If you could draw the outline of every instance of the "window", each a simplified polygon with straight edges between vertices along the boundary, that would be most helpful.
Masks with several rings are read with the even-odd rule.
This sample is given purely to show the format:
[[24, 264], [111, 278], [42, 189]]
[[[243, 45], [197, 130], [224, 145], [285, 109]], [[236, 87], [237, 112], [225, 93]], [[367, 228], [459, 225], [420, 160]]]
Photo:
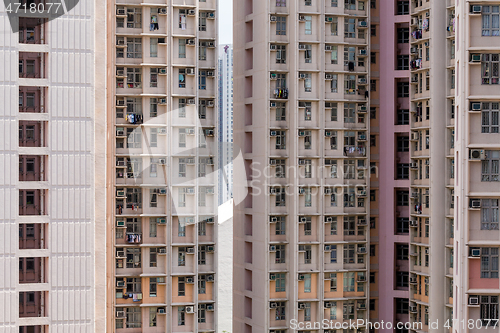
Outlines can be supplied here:
[[312, 47], [309, 45], [307, 45], [308, 47], [304, 52], [305, 59], [305, 63], [312, 63]]
[[141, 28], [142, 26], [142, 8], [138, 7], [136, 8], [132, 8], [128, 7], [127, 10], [127, 28]]
[[275, 234], [278, 235], [285, 235], [286, 233], [286, 220], [284, 216], [277, 216], [276, 218], [277, 220], [275, 226]]
[[286, 0], [276, 0], [276, 7], [286, 7]]
[[285, 306], [285, 302], [276, 302], [275, 319], [275, 320], [279, 321], [286, 320], [286, 314], [285, 316], [286, 311]]
[[276, 35], [286, 35], [286, 16], [277, 16], [276, 21]]
[[[356, 104], [352, 103], [344, 103], [344, 123], [353, 123], [355, 122], [356, 112]], [[348, 144], [350, 145], [354, 145], [354, 143], [352, 142]]]
[[397, 287], [408, 288], [409, 286], [409, 272], [405, 272], [397, 271], [396, 274], [396, 285]]
[[207, 29], [207, 21], [206, 16], [207, 18], [207, 12], [199, 12], [198, 25], [198, 30], [201, 31], [206, 31]]
[[332, 93], [338, 93], [338, 74], [332, 74], [331, 73], [332, 77], [330, 85], [330, 88]]
[[285, 121], [286, 119], [286, 104], [282, 102], [277, 102], [276, 105], [276, 121]]
[[206, 101], [200, 101], [199, 105], [198, 106], [198, 118], [201, 119], [206, 119]]
[[499, 13], [499, 5], [494, 6], [490, 6], [482, 5], [482, 36], [500, 36]]
[[155, 218], [150, 218], [149, 221], [149, 237], [157, 237], [157, 219]]
[[180, 128], [179, 131], [179, 141], [178, 143], [180, 148], [186, 147], [186, 128]]
[[483, 325], [487, 325], [491, 326], [495, 325], [495, 322], [498, 322], [499, 317], [498, 310], [499, 304], [498, 300], [498, 296], [486, 296], [480, 295], [480, 319], [483, 320]]
[[276, 195], [276, 199], [275, 203], [276, 207], [282, 207], [286, 206], [286, 193], [285, 188], [275, 188], [276, 192], [275, 197]]
[[140, 38], [133, 38], [127, 37], [127, 58], [142, 58], [142, 39]]
[[409, 246], [406, 244], [397, 244], [396, 249], [396, 260], [409, 260]]
[[206, 221], [201, 221], [197, 223], [198, 227], [198, 236], [206, 236], [206, 228], [207, 224]]
[[398, 136], [397, 139], [397, 152], [409, 152], [410, 148], [410, 144], [409, 137], [407, 136]]
[[[337, 36], [338, 34], [338, 18], [336, 17], [332, 17], [332, 19], [330, 27], [330, 32], [332, 36]], [[332, 48], [333, 50], [333, 47]]]
[[405, 217], [398, 217], [396, 220], [396, 232], [399, 234], [408, 234], [409, 232], [409, 218]]
[[331, 108], [330, 111], [330, 120], [335, 122], [338, 121], [337, 114], [337, 103], [330, 103]]
[[396, 313], [399, 314], [408, 314], [409, 312], [409, 299], [405, 298], [396, 298]]
[[397, 31], [397, 43], [405, 44], [409, 43], [409, 28], [398, 28]]
[[482, 102], [482, 122], [481, 133], [499, 133], [499, 105], [500, 103], [496, 102]]
[[409, 70], [409, 55], [398, 55], [397, 58], [397, 70]]
[[370, 60], [371, 64], [376, 64], [376, 52], [370, 52]]
[[330, 257], [330, 263], [337, 263], [337, 245], [331, 245], [330, 248], [331, 248]]
[[331, 0], [331, 7], [338, 7], [338, 0]]
[[286, 131], [275, 131], [277, 132], [276, 137], [276, 143], [275, 148], [279, 150], [287, 149], [286, 148]]
[[307, 92], [311, 92], [312, 90], [312, 74], [308, 73], [306, 75], [305, 73], [304, 86], [304, 91]]
[[337, 217], [331, 217], [332, 221], [330, 223], [330, 235], [337, 235]]
[[285, 178], [286, 176], [286, 160], [282, 159], [276, 159], [275, 162], [275, 177], [278, 178]]
[[206, 45], [200, 43], [199, 50], [199, 59], [200, 61], [204, 61], [207, 60], [207, 46], [204, 46]]
[[370, 32], [371, 36], [376, 36], [376, 25], [373, 25], [373, 23], [370, 27]]
[[286, 290], [286, 274], [284, 273], [276, 273], [275, 276], [275, 292], [285, 292]]
[[370, 252], [369, 252], [371, 257], [376, 256], [376, 246], [372, 244], [370, 246]]
[[376, 119], [376, 107], [370, 107], [370, 119]]
[[141, 88], [142, 83], [142, 79], [141, 68], [127, 68], [127, 87], [130, 88]]
[[499, 175], [500, 171], [499, 172], [500, 156], [500, 151], [486, 150], [486, 158], [480, 162], [482, 162], [482, 166], [481, 181], [484, 182], [496, 182], [500, 181]]
[[330, 273], [329, 277], [330, 279], [330, 292], [334, 292], [337, 291], [337, 273]]
[[399, 190], [397, 191], [396, 192], [396, 205], [399, 206], [409, 206], [409, 191], [405, 190]]
[[178, 237], [185, 237], [186, 235], [186, 218], [182, 217], [179, 217], [178, 222]]
[[310, 293], [311, 291], [311, 274], [304, 274], [304, 293]]
[[131, 209], [142, 206], [142, 189], [140, 188], [127, 188], [126, 191], [126, 208]]
[[185, 277], [178, 277], [178, 293], [177, 291], [178, 296], [185, 296], [186, 287], [185, 284]]
[[495, 84], [499, 84], [499, 54], [482, 54], [482, 84], [488, 84], [486, 85]]
[[158, 200], [158, 194], [154, 192], [157, 190], [153, 189], [150, 189], [150, 200], [149, 207], [155, 208], [156, 206], [157, 208]]
[[481, 250], [481, 278], [498, 278], [499, 276], [498, 256], [499, 252], [499, 248], [490, 248], [483, 247]]
[[312, 33], [312, 16], [306, 15], [305, 17], [304, 15], [305, 21], [305, 35], [311, 35]]
[[207, 88], [207, 71], [203, 70], [200, 70], [199, 73], [198, 78], [198, 82], [199, 90], [206, 90]]
[[355, 288], [355, 272], [347, 272], [343, 274], [343, 291], [346, 292], [353, 292], [355, 291], [354, 286]]
[[344, 216], [344, 236], [348, 236], [355, 235], [356, 229], [355, 216]]
[[158, 57], [158, 38], [150, 38], [150, 57]]
[[377, 83], [378, 82], [374, 79], [371, 79], [370, 82], [370, 91], [374, 91], [372, 92], [376, 91]]
[[409, 109], [398, 109], [397, 112], [397, 125], [409, 125], [410, 121], [410, 114]]
[[409, 171], [410, 173], [409, 164], [407, 163], [399, 163], [397, 164], [396, 173], [396, 179], [409, 179]]
[[481, 230], [499, 230], [499, 209], [498, 205], [499, 199], [481, 199]]
[[333, 150], [337, 150], [338, 146], [337, 141], [337, 131], [330, 131], [330, 149]]
[[407, 82], [398, 82], [397, 85], [397, 97], [401, 98], [408, 97], [409, 97], [409, 83]]
[[275, 263], [285, 263], [286, 258], [284, 257], [286, 256], [285, 245], [276, 245], [275, 259]]
[[198, 281], [198, 294], [206, 294], [206, 276], [204, 275], [200, 275]]
[[178, 52], [178, 58], [186, 58], [186, 39], [179, 39], [178, 42], [179, 49]]
[[157, 98], [150, 98], [150, 117], [152, 118], [157, 117], [158, 113], [158, 102]]
[[397, 15], [408, 15], [409, 13], [410, 4], [409, 0], [403, 0], [401, 1], [397, 1]]
[[183, 306], [179, 306], [178, 308], [177, 306], [178, 316], [178, 326], [184, 326], [185, 324], [185, 307]]
[[186, 99], [184, 98], [179, 98], [178, 101], [178, 117], [181, 118], [185, 118], [186, 116]]
[[[355, 254], [356, 253], [355, 246], [354, 244], [350, 244], [348, 245], [344, 245], [343, 253], [344, 257], [344, 264], [352, 264], [356, 263]], [[345, 283], [347, 275], [347, 274], [345, 275], [344, 276], [344, 285], [345, 287]], [[348, 273], [348, 274], [352, 274], [352, 278], [354, 279], [354, 273]], [[350, 291], [354, 291], [354, 286], [353, 284], [352, 286], [352, 290]], [[343, 291], [347, 291], [349, 290], [345, 290]]]
[[157, 278], [149, 278], [150, 283], [149, 286], [149, 296], [152, 297], [156, 297], [157, 295]]
[[157, 137], [158, 129], [156, 128], [151, 128], [150, 131], [150, 139], [149, 146], [152, 147], [157, 147], [158, 145], [158, 135]]
[[348, 17], [344, 18], [344, 38], [355, 38], [356, 36], [355, 24], [355, 19], [353, 18], [346, 18]]
[[281, 64], [285, 64], [286, 62], [286, 45], [276, 45], [276, 63]]
[[187, 10], [183, 9], [179, 9], [179, 21], [178, 28], [182, 30], [186, 30], [187, 28], [187, 21], [186, 14]]
[[178, 254], [178, 266], [182, 267], [186, 265], [185, 256], [186, 256], [185, 249], [184, 247], [180, 248], [179, 247]]
[[206, 194], [207, 188], [205, 187], [201, 187], [199, 188], [198, 199], [198, 207], [205, 207], [206, 205]]
[[356, 76], [354, 75], [344, 75], [344, 80], [345, 94], [350, 95], [354, 95], [356, 92]]
[[356, 0], [344, 0], [344, 8], [347, 10], [356, 10]]
[[139, 307], [127, 307], [126, 310], [126, 327], [129, 328], [140, 328], [142, 323], [141, 320], [141, 308]]
[[126, 248], [126, 268], [141, 268], [141, 249], [139, 248]]
[[206, 321], [206, 305], [204, 304], [199, 304], [198, 307], [198, 323], [205, 323]]
[[306, 130], [305, 132], [304, 130], [305, 135], [304, 136], [304, 149], [308, 150], [312, 148], [312, 135], [311, 131]]

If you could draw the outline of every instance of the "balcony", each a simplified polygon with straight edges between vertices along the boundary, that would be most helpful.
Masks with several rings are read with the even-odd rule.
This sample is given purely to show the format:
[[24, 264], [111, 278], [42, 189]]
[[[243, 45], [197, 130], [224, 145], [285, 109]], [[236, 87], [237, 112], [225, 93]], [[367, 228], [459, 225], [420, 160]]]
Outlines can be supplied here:
[[42, 113], [44, 112], [44, 91], [39, 87], [32, 87], [22, 86], [19, 90], [19, 112]]
[[44, 129], [43, 122], [31, 121], [19, 121], [19, 147], [44, 147], [45, 145]]
[[44, 268], [44, 258], [36, 257], [27, 257], [23, 258], [19, 258], [19, 284], [30, 283], [45, 283], [46, 281], [44, 274], [43, 276]]
[[19, 216], [32, 215], [45, 215], [45, 194], [43, 190], [37, 190], [35, 189], [31, 190], [19, 190]]
[[45, 22], [45, 19], [20, 17], [19, 20], [19, 43], [24, 44], [45, 44], [44, 36], [42, 32], [42, 27]]
[[19, 155], [19, 181], [45, 181], [45, 176], [44, 159], [42, 156], [30, 155]]
[[43, 58], [42, 53], [30, 52], [19, 52], [19, 78], [45, 78], [45, 71]]
[[46, 303], [44, 292], [36, 291], [32, 291], [28, 292], [19, 292], [19, 317], [23, 318], [28, 317], [44, 317], [46, 316], [44, 304]]

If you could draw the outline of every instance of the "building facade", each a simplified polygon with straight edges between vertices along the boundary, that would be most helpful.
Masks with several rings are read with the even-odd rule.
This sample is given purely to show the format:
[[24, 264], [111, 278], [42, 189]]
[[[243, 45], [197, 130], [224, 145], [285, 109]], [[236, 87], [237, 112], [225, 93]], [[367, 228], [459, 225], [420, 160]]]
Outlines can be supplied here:
[[[15, 10], [2, 2], [0, 20], [3, 27], [1, 42], [3, 58], [1, 86], [3, 106], [1, 112], [2, 144], [2, 176], [0, 195], [2, 206], [2, 243], [0, 264], [4, 273], [0, 290], [1, 308], [0, 328], [4, 332], [42, 333], [58, 331], [105, 332], [105, 300], [98, 296], [105, 293], [105, 272], [99, 268], [105, 266], [104, 246], [105, 242], [105, 177], [105, 146], [100, 144], [105, 140], [105, 36], [97, 33], [104, 28], [105, 4], [97, 1], [75, 3], [74, 8], [41, 10], [45, 2], [31, 1], [27, 4], [36, 6], [34, 11]], [[86, 38], [66, 38], [81, 35]]]
[[154, 1], [146, 3], [134, 1], [108, 1], [108, 62], [111, 69], [108, 88], [108, 119], [108, 197], [108, 284], [108, 332], [213, 332], [217, 330], [217, 177], [217, 81], [217, 4], [215, 0], [199, 1]]
[[220, 168], [219, 175], [219, 206], [232, 198], [233, 170], [233, 166], [232, 162], [233, 158], [233, 50], [232, 45], [220, 46], [219, 53], [219, 60], [218, 93], [219, 103], [218, 107], [219, 117], [219, 156], [218, 154]]
[[[368, 134], [369, 130], [369, 49], [370, 5], [368, 1], [278, 1], [248, 0], [234, 2], [234, 143], [241, 148], [246, 168], [234, 169], [234, 192], [247, 186], [249, 195], [234, 210], [234, 313], [233, 332], [274, 332], [309, 331], [303, 326], [294, 326], [293, 321], [300, 323], [328, 321], [334, 324], [356, 319], [367, 319], [369, 257], [367, 247], [369, 242], [368, 215], [370, 211]], [[333, 332], [335, 327], [326, 329], [314, 331]]]

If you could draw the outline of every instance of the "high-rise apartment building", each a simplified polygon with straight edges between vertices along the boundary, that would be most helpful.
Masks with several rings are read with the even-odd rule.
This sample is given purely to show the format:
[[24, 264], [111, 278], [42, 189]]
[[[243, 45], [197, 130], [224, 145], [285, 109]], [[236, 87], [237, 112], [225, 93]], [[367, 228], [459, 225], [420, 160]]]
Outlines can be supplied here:
[[225, 45], [219, 48], [218, 89], [218, 94], [219, 102], [218, 106], [219, 128], [219, 149], [218, 153], [219, 163], [219, 206], [232, 198], [233, 170], [233, 166], [232, 162], [233, 156], [233, 50], [232, 45]]
[[216, 76], [217, 72], [217, 2], [213, 0], [200, 1], [184, 0], [142, 2], [134, 1], [108, 1], [108, 60], [110, 71], [108, 90], [108, 189], [108, 288], [108, 332], [214, 332], [217, 328], [217, 259], [217, 124]]
[[458, 322], [453, 332], [473, 332], [486, 331], [485, 326], [489, 324], [491, 331], [498, 330], [499, 308], [499, 270], [498, 263], [499, 239], [499, 224], [498, 203], [500, 198], [499, 175], [500, 151], [499, 118], [499, 61], [500, 54], [499, 9], [500, 3], [496, 1], [457, 1], [456, 7], [455, 32], [457, 36], [455, 49], [456, 65], [454, 75], [456, 75], [455, 140], [454, 158], [456, 162], [455, 175], [455, 218], [453, 250], [455, 254], [454, 267], [449, 273], [454, 275], [452, 291], [455, 296], [453, 300], [453, 319]]
[[0, 112], [2, 163], [2, 174], [0, 187], [2, 244], [0, 252], [0, 263], [3, 274], [0, 290], [0, 329], [4, 332], [41, 333], [60, 331], [105, 332], [105, 300], [99, 296], [105, 293], [105, 272], [99, 268], [105, 266], [105, 219], [103, 203], [106, 199], [104, 186], [105, 148], [101, 143], [105, 140], [105, 80], [104, 35], [97, 33], [105, 28], [105, 3], [97, 1], [83, 1], [70, 8], [44, 7], [45, 1], [21, 1], [23, 8], [9, 2], [0, 4], [2, 32], [1, 45], [2, 50], [1, 91], [2, 108]]
[[[234, 215], [234, 315], [233, 332], [291, 332], [294, 320], [302, 323], [326, 320], [336, 323], [347, 322], [351, 319], [367, 319], [368, 276], [369, 260], [367, 245], [369, 241], [368, 214], [370, 210], [368, 133], [369, 129], [369, 61], [370, 1], [322, 1], [247, 0], [234, 2], [234, 143], [242, 149], [246, 170], [234, 169], [234, 192], [247, 185], [249, 194], [243, 202], [236, 207]], [[297, 326], [297, 331], [308, 331]], [[321, 332], [334, 332], [332, 328]]]

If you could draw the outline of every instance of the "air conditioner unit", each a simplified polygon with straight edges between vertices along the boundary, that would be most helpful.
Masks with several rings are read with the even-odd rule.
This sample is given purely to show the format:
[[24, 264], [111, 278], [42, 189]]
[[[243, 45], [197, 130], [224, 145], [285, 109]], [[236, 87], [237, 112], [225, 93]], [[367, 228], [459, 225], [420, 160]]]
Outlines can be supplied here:
[[186, 68], [185, 71], [187, 75], [195, 75], [195, 71], [194, 68]]
[[276, 108], [276, 102], [270, 102], [270, 108]]
[[126, 197], [125, 190], [120, 189], [122, 190], [117, 190], [116, 193], [116, 197], [120, 197], [121, 198]]
[[332, 307], [332, 303], [330, 302], [324, 302], [324, 307], [327, 308], [331, 308]]
[[329, 223], [333, 222], [333, 218], [330, 216], [326, 216], [324, 220], [326, 222], [324, 223]]
[[278, 304], [275, 302], [270, 302], [270, 308], [273, 309], [277, 308]]
[[413, 227], [417, 227], [418, 225], [418, 221], [416, 220], [410, 220], [410, 226]]
[[194, 188], [190, 187], [191, 188], [187, 188], [186, 191], [187, 194], [194, 194], [195, 192]]
[[471, 5], [470, 8], [470, 13], [473, 14], [481, 14], [482, 10], [482, 6], [480, 5]]
[[299, 223], [306, 223], [308, 219], [306, 217], [302, 216], [303, 217], [299, 217], [298, 220]]
[[358, 218], [358, 225], [362, 226], [366, 226], [367, 224], [367, 220], [364, 218]]
[[412, 18], [411, 19], [411, 25], [418, 25], [418, 18], [414, 18], [416, 17]]
[[125, 46], [125, 40], [123, 39], [119, 39], [116, 41], [116, 45], [119, 46]]
[[331, 245], [324, 245], [324, 251], [331, 251]]
[[167, 129], [163, 127], [162, 127], [158, 129], [158, 134], [161, 135], [166, 135], [167, 133]]
[[270, 79], [272, 80], [276, 80], [277, 78], [277, 74], [275, 73], [270, 73]]
[[162, 195], [166, 195], [167, 193], [167, 189], [165, 188], [159, 188], [157, 192], [158, 194]]
[[306, 19], [305, 20], [305, 15], [299, 15], [298, 18], [299, 21], [305, 21]]
[[205, 136], [214, 136], [214, 130], [212, 129], [206, 129], [205, 132]]
[[187, 13], [188, 16], [192, 16], [196, 15], [196, 10], [194, 9], [189, 9]]
[[366, 310], [366, 303], [363, 301], [358, 301], [357, 305], [357, 309], [360, 310]]
[[298, 136], [300, 137], [304, 137], [306, 134], [307, 133], [303, 130], [299, 130], [298, 132]]
[[329, 16], [325, 16], [325, 22], [333, 22], [333, 17]]
[[166, 44], [165, 39], [166, 38], [158, 38], [158, 44]]
[[304, 281], [305, 279], [305, 274], [298, 274], [298, 280], [300, 281]]
[[125, 76], [124, 75], [124, 69], [117, 69], [116, 72], [116, 76], [121, 77]]
[[125, 161], [123, 160], [117, 160], [116, 163], [117, 166], [125, 166]]
[[116, 251], [116, 257], [119, 258], [123, 258], [127, 257], [125, 255], [125, 251]]
[[277, 20], [277, 16], [271, 15], [270, 18], [271, 23], [272, 22], [276, 22]]
[[298, 306], [299, 311], [301, 309], [305, 309], [306, 307], [304, 302], [300, 302], [299, 301]]
[[298, 251], [301, 252], [305, 252], [306, 248], [305, 249], [305, 245], [299, 245], [298, 247]]
[[327, 51], [331, 51], [332, 50], [332, 46], [330, 45], [325, 45], [325, 50]]
[[159, 8], [158, 11], [159, 15], [160, 14], [166, 15], [167, 13], [167, 8]]
[[207, 102], [207, 106], [210, 107], [214, 107], [214, 101], [212, 100], [208, 100]]
[[409, 279], [409, 283], [412, 284], [416, 284], [417, 282], [417, 277], [415, 276], [411, 276]]
[[418, 83], [418, 75], [413, 75], [411, 79], [411, 82], [414, 83]]
[[478, 248], [472, 248], [471, 251], [471, 257], [480, 257], [481, 254], [481, 250]]
[[418, 52], [418, 48], [416, 47], [411, 47], [410, 52], [412, 54], [417, 54]]
[[215, 247], [212, 245], [208, 245], [207, 248], [207, 253], [214, 253]]
[[362, 254], [366, 254], [366, 247], [358, 247], [357, 249], [357, 253]]
[[360, 282], [365, 282], [366, 280], [366, 276], [361, 274], [358, 274], [357, 277], [357, 281]]
[[187, 42], [188, 45], [191, 46], [195, 46], [196, 44], [194, 39], [188, 39]]
[[121, 288], [125, 287], [125, 281], [123, 280], [117, 280], [116, 282], [116, 286], [120, 288], [121, 286]]
[[276, 50], [276, 44], [270, 44], [270, 50]]
[[425, 254], [429, 254], [430, 252], [429, 248], [426, 248], [425, 250]]
[[207, 77], [214, 77], [214, 72], [212, 71], [207, 71], [206, 74], [207, 72]]
[[194, 277], [187, 277], [186, 279], [186, 283], [189, 284], [194, 284]]
[[158, 253], [161, 254], [166, 254], [167, 252], [166, 248], [162, 247], [158, 249]]
[[158, 164], [161, 165], [166, 165], [167, 161], [166, 163], [166, 158], [159, 158], [158, 160]]
[[186, 164], [189, 165], [194, 165], [195, 163], [195, 159], [193, 158], [187, 158], [186, 160]]
[[359, 78], [358, 81], [359, 84], [366, 84], [367, 80], [366, 82], [366, 78]]
[[167, 69], [165, 68], [159, 68], [158, 71], [159, 74], [167, 74]]
[[418, 141], [419, 134], [417, 133], [419, 132], [412, 132], [410, 138], [411, 141]]
[[307, 45], [303, 44], [299, 44], [299, 50], [306, 50], [307, 49]]
[[274, 216], [271, 216], [269, 220], [271, 222], [269, 223], [274, 223], [278, 221], [278, 218]]
[[478, 296], [474, 296], [470, 295], [469, 298], [468, 304], [471, 305], [479, 305], [479, 298]]
[[481, 111], [482, 107], [481, 109], [481, 103], [479, 102], [473, 102], [472, 101], [470, 110], [473, 111]]
[[364, 56], [367, 55], [367, 50], [365, 49], [360, 49], [358, 53], [359, 53], [360, 56]]
[[333, 190], [332, 192], [332, 188], [328, 187], [325, 187], [324, 190], [324, 194], [328, 194], [326, 195], [332, 194]]
[[358, 141], [366, 141], [366, 134], [359, 134], [358, 137]]
[[208, 12], [207, 15], [208, 15], [207, 18], [210, 19], [215, 19], [215, 12]]
[[303, 159], [299, 159], [298, 164], [301, 165], [307, 165], [307, 160]]
[[125, 131], [122, 129], [117, 129], [116, 132], [116, 136], [125, 136]]
[[417, 307], [416, 305], [413, 305], [409, 306], [409, 311], [412, 313], [416, 313], [417, 311]]
[[207, 311], [214, 311], [214, 305], [212, 304], [207, 304], [206, 307]]
[[187, 128], [186, 130], [186, 134], [189, 135], [194, 135], [195, 133], [195, 129], [193, 128]]
[[118, 219], [120, 220], [116, 220], [116, 226], [119, 227], [124, 227], [126, 226], [125, 221], [126, 220]]
[[367, 194], [366, 190], [359, 190], [357, 194], [358, 197], [366, 197], [367, 195]]
[[214, 48], [215, 47], [215, 43], [213, 42], [208, 42], [207, 45], [207, 47], [212, 48]]
[[367, 22], [365, 21], [359, 21], [358, 24], [359, 27], [367, 27]]
[[411, 168], [409, 169], [418, 169], [418, 163], [415, 162], [411, 162], [409, 167]]
[[473, 63], [477, 63], [481, 62], [481, 55], [479, 54], [471, 54], [471, 62]]
[[214, 275], [208, 275], [207, 274], [206, 279], [208, 282], [213, 282], [214, 280]]
[[481, 208], [481, 199], [470, 199], [469, 206], [472, 209], [477, 209]]
[[328, 80], [332, 80], [333, 79], [333, 75], [331, 74], [325, 74], [325, 79]]
[[194, 254], [195, 252], [195, 248], [193, 247], [189, 247], [186, 249], [186, 253], [190, 254]]
[[166, 218], [158, 218], [157, 220], [157, 224], [166, 224]]
[[126, 10], [123, 8], [117, 8], [116, 14], [120, 16], [126, 15]]
[[160, 98], [158, 104], [161, 105], [166, 105], [167, 103], [167, 102], [166, 98]]
[[269, 277], [270, 281], [272, 281], [276, 280], [276, 275], [272, 273], [270, 273]]
[[125, 106], [125, 100], [123, 99], [117, 99], [116, 101], [116, 105], [119, 106]]
[[472, 149], [470, 150], [469, 151], [469, 160], [481, 160], [485, 159], [485, 151], [483, 150]]
[[276, 246], [274, 245], [270, 245], [269, 248], [269, 252], [276, 252]]
[[185, 308], [185, 312], [188, 313], [195, 313], [194, 308], [193, 306], [186, 306]]
[[367, 107], [365, 105], [361, 105], [360, 107], [359, 105], [358, 112], [359, 113], [366, 113], [367, 111]]
[[305, 79], [306, 78], [306, 74], [304, 73], [300, 73], [299, 75], [299, 79]]
[[126, 312], [124, 311], [116, 311], [116, 318], [125, 318], [126, 316]]

